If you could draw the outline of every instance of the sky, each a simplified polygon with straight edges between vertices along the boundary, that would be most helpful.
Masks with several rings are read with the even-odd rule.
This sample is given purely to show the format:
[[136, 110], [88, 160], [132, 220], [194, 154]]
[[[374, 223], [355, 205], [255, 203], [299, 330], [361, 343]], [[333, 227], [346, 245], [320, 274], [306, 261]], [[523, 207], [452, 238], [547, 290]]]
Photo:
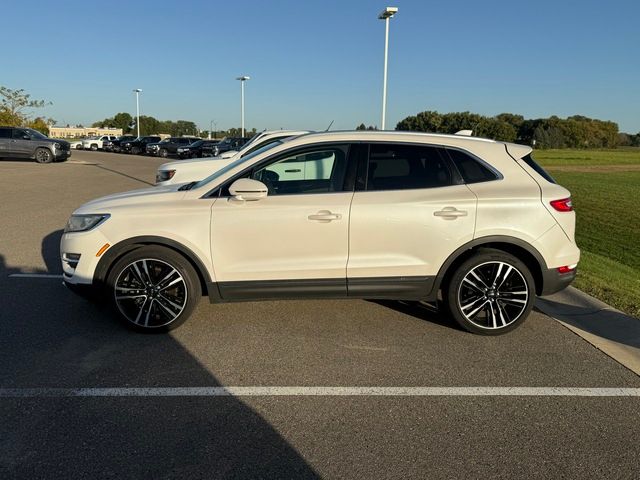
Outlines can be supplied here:
[[490, 116], [509, 111], [533, 118], [579, 114], [617, 122], [623, 132], [640, 133], [640, 2], [628, 0], [593, 1], [545, 0], [518, 2], [512, 0], [456, 1], [399, 0], [389, 3], [368, 0], [228, 1], [207, 0], [82, 2], [73, 0], [58, 2], [32, 0], [28, 2], [4, 2], [2, 9], [0, 85], [24, 89], [34, 97], [54, 103], [39, 113], [54, 118], [58, 125], [92, 123], [123, 111], [135, 114], [134, 88], [141, 88], [140, 113], [164, 120], [193, 120], [204, 130], [214, 121], [217, 130], [240, 126], [240, 75], [250, 76], [245, 92], [245, 122], [247, 128], [325, 130], [333, 120], [332, 129], [352, 129], [361, 123], [380, 126], [381, 118], [384, 41], [384, 22], [376, 18], [386, 5], [398, 6], [399, 12], [390, 22], [387, 115], [388, 130], [405, 117], [425, 110], [474, 112]]

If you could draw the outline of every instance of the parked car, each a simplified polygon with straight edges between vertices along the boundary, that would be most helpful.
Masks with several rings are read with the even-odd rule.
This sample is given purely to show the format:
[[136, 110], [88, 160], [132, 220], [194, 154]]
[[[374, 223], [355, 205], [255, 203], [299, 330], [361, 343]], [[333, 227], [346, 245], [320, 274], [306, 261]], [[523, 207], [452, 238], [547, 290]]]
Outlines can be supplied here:
[[146, 136], [132, 140], [128, 140], [120, 143], [120, 153], [128, 153], [136, 155], [146, 152], [146, 145], [150, 143], [159, 142], [162, 138], [158, 136]]
[[239, 151], [231, 150], [213, 158], [178, 162], [169, 162], [164, 164], [159, 167], [156, 173], [156, 185], [165, 185], [188, 182], [201, 179], [206, 177], [235, 160], [235, 159], [243, 157], [271, 143], [280, 141], [287, 138], [304, 134], [309, 133], [308, 131], [297, 131], [277, 130], [275, 131], [266, 131], [256, 135], [248, 142], [244, 144]]
[[237, 151], [246, 143], [252, 138], [248, 137], [225, 137], [218, 143], [214, 149], [214, 156], [218, 156], [228, 151]]
[[78, 150], [83, 148], [83, 140], [81, 139], [79, 140], [73, 140], [69, 141], [71, 150], [72, 149], [78, 149]]
[[66, 141], [57, 139], [52, 139], [38, 131], [29, 128], [15, 127], [6, 127], [0, 126], [0, 158], [29, 158], [34, 160], [39, 163], [49, 163], [55, 161], [65, 160], [71, 156], [70, 144]]
[[121, 152], [121, 143], [134, 140], [138, 137], [131, 135], [124, 135], [119, 137], [115, 140], [103, 144], [103, 149], [112, 152], [117, 153]]
[[145, 150], [145, 155], [157, 156], [161, 144], [168, 143], [170, 140], [170, 138], [165, 138], [158, 142], [147, 143]]
[[159, 143], [155, 149], [155, 155], [164, 158], [169, 157], [167, 156], [177, 155], [177, 150], [181, 147], [185, 147], [201, 139], [196, 137], [170, 137]]
[[103, 142], [107, 141], [111, 141], [117, 139], [117, 136], [105, 135], [100, 136], [90, 137], [82, 141], [83, 149], [95, 151], [103, 148]]
[[89, 202], [71, 214], [61, 241], [63, 280], [72, 290], [110, 300], [118, 316], [129, 326], [147, 332], [171, 330], [187, 320], [205, 291], [212, 303], [289, 298], [357, 298], [436, 302], [441, 297], [443, 310], [469, 332], [490, 335], [505, 333], [522, 324], [530, 313], [536, 296], [553, 293], [569, 285], [575, 277], [580, 252], [574, 240], [575, 218], [569, 192], [554, 181], [533, 159], [531, 147], [470, 137], [387, 131], [354, 131], [302, 135], [248, 154], [199, 182], [120, 193]]
[[213, 140], [198, 140], [188, 145], [177, 148], [177, 156], [182, 159], [211, 157], [213, 156], [215, 147], [219, 141]]

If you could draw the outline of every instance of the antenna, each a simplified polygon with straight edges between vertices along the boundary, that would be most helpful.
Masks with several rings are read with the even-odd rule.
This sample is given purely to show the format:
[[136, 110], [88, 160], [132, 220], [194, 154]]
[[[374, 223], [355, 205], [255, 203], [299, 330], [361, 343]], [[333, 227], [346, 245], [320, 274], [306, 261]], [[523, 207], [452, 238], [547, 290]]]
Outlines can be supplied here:
[[330, 129], [334, 122], [334, 120], [332, 120], [329, 125], [325, 131], [325, 132], [330, 130]]

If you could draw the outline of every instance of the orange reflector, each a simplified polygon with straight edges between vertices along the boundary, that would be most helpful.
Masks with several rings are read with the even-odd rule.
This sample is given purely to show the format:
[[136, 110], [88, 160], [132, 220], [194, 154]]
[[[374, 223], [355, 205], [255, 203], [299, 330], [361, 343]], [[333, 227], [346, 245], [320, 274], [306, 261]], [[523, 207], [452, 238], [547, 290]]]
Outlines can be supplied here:
[[110, 245], [111, 244], [107, 243], [101, 247], [96, 254], [96, 257], [100, 257], [110, 246]]

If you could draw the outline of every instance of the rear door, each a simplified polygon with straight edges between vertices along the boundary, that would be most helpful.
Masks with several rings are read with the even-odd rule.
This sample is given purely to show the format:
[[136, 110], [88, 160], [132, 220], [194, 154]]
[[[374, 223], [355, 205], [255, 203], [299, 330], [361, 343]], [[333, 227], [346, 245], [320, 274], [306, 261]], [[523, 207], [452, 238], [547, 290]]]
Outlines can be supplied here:
[[9, 148], [11, 144], [12, 136], [12, 129], [7, 127], [0, 127], [0, 158], [4, 156], [8, 156]]
[[349, 240], [349, 259], [347, 267], [349, 294], [360, 296], [370, 294], [375, 295], [393, 290], [396, 298], [410, 297], [421, 292], [429, 293], [434, 277], [448, 256], [461, 245], [473, 239], [477, 198], [464, 183], [441, 147], [418, 144], [375, 143], [365, 146], [360, 160], [356, 190], [351, 208]]

